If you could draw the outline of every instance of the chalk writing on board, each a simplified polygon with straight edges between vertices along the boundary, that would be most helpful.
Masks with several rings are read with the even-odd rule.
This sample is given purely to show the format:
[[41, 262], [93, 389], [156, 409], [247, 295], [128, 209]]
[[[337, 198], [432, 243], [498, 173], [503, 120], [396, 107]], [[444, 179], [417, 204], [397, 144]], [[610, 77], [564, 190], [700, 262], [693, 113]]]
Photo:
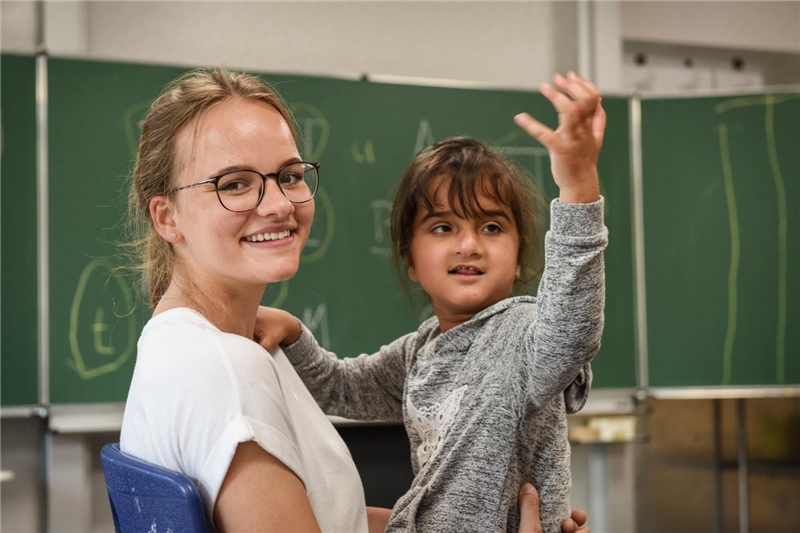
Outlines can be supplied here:
[[330, 134], [330, 123], [323, 113], [316, 107], [308, 103], [296, 103], [290, 106], [290, 110], [295, 120], [302, 145], [302, 152], [304, 160], [316, 162], [319, 161], [327, 146]]
[[[796, 93], [785, 95], [764, 95], [743, 97], [727, 100], [715, 106], [715, 113], [722, 114], [735, 109], [758, 107], [764, 107], [764, 132], [771, 175], [777, 202], [777, 220], [778, 266], [776, 291], [777, 295], [776, 347], [776, 375], [778, 383], [784, 383], [786, 378], [785, 374], [787, 319], [788, 238], [788, 211], [785, 185], [777, 153], [777, 142], [775, 130], [775, 106], [783, 102], [800, 98]], [[735, 343], [738, 308], [738, 278], [741, 244], [733, 174], [734, 171], [729, 146], [729, 132], [727, 124], [720, 124], [718, 128], [721, 161], [725, 186], [731, 244], [731, 256], [729, 261], [728, 282], [728, 317], [723, 354], [723, 371], [722, 384], [727, 385], [731, 383], [733, 366], [733, 351]]]
[[315, 202], [316, 210], [309, 237], [300, 259], [303, 264], [313, 263], [323, 257], [332, 243], [335, 233], [335, 214], [333, 205], [329, 197], [324, 188], [320, 186], [315, 197]]
[[[517, 160], [519, 163], [532, 172], [535, 179], [540, 188], [543, 187], [547, 167], [549, 169], [549, 155], [546, 148], [539, 146], [535, 146], [529, 145], [532, 141], [531, 137], [521, 130], [514, 130], [496, 139], [491, 143], [492, 149], [506, 156]], [[530, 164], [532, 161], [532, 168]]]
[[420, 324], [426, 320], [434, 316], [434, 310], [432, 304], [428, 303], [421, 309], [418, 316], [418, 320]]
[[430, 125], [426, 119], [422, 119], [420, 122], [415, 143], [414, 155], [427, 146], [433, 144], [435, 140]]
[[363, 143], [355, 141], [351, 144], [351, 156], [355, 162], [361, 164], [366, 163], [373, 166], [376, 160], [373, 142], [369, 140]]
[[392, 255], [391, 246], [390, 229], [391, 219], [392, 203], [386, 200], [381, 199], [370, 202], [370, 207], [373, 212], [373, 223], [374, 244], [369, 247], [369, 253], [375, 255], [382, 257], [388, 257]]
[[112, 263], [104, 259], [98, 259], [89, 263], [84, 269], [80, 276], [70, 311], [69, 342], [72, 358], [66, 360], [66, 365], [74, 370], [82, 379], [87, 380], [116, 371], [125, 364], [135, 351], [136, 330], [131, 289]]
[[315, 338], [319, 340], [320, 344], [323, 348], [330, 349], [331, 344], [330, 341], [329, 328], [327, 318], [327, 309], [325, 303], [319, 303], [316, 308], [310, 307], [306, 307], [303, 312], [303, 317], [302, 321], [314, 334]]
[[127, 108], [123, 115], [123, 124], [127, 142], [130, 152], [135, 155], [138, 151], [138, 146], [144, 117], [150, 106], [153, 101], [148, 100], [134, 104]]

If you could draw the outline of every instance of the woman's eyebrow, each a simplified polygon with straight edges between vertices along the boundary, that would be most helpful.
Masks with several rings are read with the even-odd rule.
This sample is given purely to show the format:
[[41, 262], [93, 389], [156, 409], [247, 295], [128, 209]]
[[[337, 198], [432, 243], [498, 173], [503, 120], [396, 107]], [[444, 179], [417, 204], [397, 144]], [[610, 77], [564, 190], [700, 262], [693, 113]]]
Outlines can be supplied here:
[[[209, 178], [210, 179], [232, 172], [244, 170], [254, 171], [260, 174], [260, 171], [256, 170], [255, 166], [239, 164], [235, 164], [221, 169], [212, 174]], [[291, 157], [283, 162], [278, 168], [282, 168], [293, 163], [297, 163], [303, 161], [298, 157]], [[276, 172], [279, 169], [275, 169]]]
[[238, 164], [236, 165], [232, 165], [221, 169], [213, 173], [208, 179], [212, 179], [227, 173], [232, 172], [244, 170], [254, 170], [253, 166]]

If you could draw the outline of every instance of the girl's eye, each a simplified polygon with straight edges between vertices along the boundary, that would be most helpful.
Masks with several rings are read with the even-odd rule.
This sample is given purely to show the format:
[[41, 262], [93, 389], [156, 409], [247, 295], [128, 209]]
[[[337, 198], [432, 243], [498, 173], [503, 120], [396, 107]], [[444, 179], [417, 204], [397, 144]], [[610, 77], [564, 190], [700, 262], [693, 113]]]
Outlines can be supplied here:
[[484, 227], [484, 231], [490, 233], [498, 233], [502, 231], [502, 229], [499, 225], [492, 223], [493, 224], [488, 224]]
[[432, 234], [433, 233], [445, 233], [450, 231], [450, 227], [447, 225], [443, 224], [439, 224], [435, 226], [431, 229]]

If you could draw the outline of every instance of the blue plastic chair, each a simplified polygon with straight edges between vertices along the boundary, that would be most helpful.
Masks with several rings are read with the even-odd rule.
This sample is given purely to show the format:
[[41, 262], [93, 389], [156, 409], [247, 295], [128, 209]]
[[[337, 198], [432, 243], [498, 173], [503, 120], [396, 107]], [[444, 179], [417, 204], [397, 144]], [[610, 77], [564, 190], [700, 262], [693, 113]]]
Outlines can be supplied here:
[[171, 531], [175, 533], [207, 533], [205, 513], [199, 491], [192, 481], [186, 475], [150, 463], [121, 452], [118, 442], [105, 446], [101, 451], [101, 459], [115, 527], [117, 533], [157, 531]]

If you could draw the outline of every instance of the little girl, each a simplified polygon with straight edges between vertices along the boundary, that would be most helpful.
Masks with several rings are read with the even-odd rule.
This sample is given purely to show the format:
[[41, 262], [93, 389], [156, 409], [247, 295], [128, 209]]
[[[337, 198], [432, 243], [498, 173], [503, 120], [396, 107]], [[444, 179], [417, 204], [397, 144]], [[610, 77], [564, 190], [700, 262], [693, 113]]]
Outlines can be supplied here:
[[553, 175], [561, 196], [551, 204], [551, 227], [545, 238], [545, 267], [536, 297], [510, 295], [529, 265], [534, 217], [529, 182], [516, 168], [479, 141], [462, 137], [438, 142], [415, 157], [402, 179], [393, 209], [392, 233], [396, 254], [405, 264], [409, 277], [425, 289], [436, 315], [422, 324], [417, 331], [401, 337], [374, 354], [341, 359], [319, 347], [309, 330], [286, 312], [261, 308], [256, 333], [268, 349], [279, 343], [324, 412], [353, 419], [403, 419], [411, 443], [414, 480], [409, 490], [394, 506], [386, 531], [516, 531], [519, 524], [516, 493], [526, 480], [539, 488], [543, 531], [555, 533], [569, 513], [570, 460], [566, 416], [584, 406], [591, 383], [590, 361], [598, 350], [603, 327], [604, 287], [603, 251], [607, 243], [596, 165], [606, 123], [598, 91], [590, 82], [572, 74], [554, 77], [557, 90], [543, 83], [541, 90], [559, 112], [559, 127], [554, 132], [525, 113], [515, 117], [516, 122], [550, 151]]

